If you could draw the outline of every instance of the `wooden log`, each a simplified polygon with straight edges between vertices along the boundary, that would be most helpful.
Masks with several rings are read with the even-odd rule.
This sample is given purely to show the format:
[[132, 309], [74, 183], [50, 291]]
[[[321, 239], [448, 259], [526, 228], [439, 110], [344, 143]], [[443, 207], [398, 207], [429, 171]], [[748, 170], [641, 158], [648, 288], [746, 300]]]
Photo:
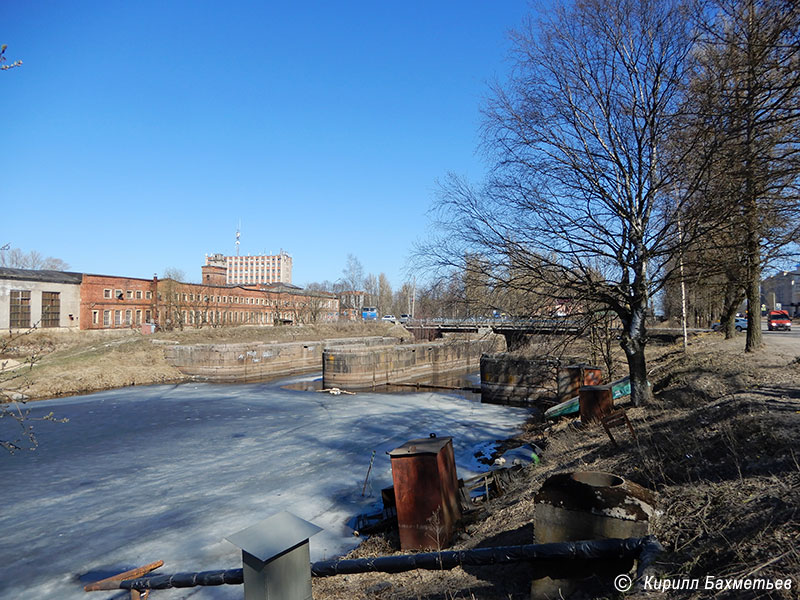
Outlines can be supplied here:
[[137, 568], [88, 584], [84, 587], [84, 591], [88, 592], [93, 591], [104, 591], [120, 589], [119, 582], [125, 580], [138, 578], [164, 565], [164, 560], [159, 560], [147, 565]]

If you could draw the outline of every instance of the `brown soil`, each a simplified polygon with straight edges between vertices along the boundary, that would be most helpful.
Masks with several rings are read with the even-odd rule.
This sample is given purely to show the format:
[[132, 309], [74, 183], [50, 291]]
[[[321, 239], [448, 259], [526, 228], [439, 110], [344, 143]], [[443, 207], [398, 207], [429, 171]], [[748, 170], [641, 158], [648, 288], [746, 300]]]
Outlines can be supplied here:
[[[650, 528], [665, 549], [654, 567], [665, 577], [744, 576], [771, 578], [794, 578], [790, 591], [754, 592], [671, 592], [663, 597], [797, 598], [800, 568], [800, 451], [796, 448], [800, 426], [800, 357], [791, 356], [794, 350], [776, 352], [770, 349], [745, 355], [741, 336], [725, 342], [717, 333], [696, 337], [685, 354], [680, 346], [657, 349], [650, 361], [655, 400], [651, 406], [636, 408], [624, 404], [639, 440], [622, 430], [616, 436], [620, 446], [615, 448], [601, 427], [579, 430], [564, 420], [556, 424], [530, 423], [518, 442], [533, 442], [545, 448], [543, 464], [525, 469], [512, 490], [469, 515], [453, 549], [533, 543], [534, 495], [546, 478], [555, 473], [583, 469], [613, 472], [657, 492], [658, 510]], [[364, 574], [314, 579], [314, 597], [320, 600], [380, 598], [407, 599], [513, 599], [530, 598], [530, 570], [524, 565], [393, 574]], [[377, 556], [400, 552], [397, 537], [392, 535], [370, 538], [346, 558]], [[611, 589], [598, 589], [587, 597], [620, 597]], [[653, 592], [638, 592], [625, 597], [652, 597]]]
[[262, 342], [276, 342], [384, 335], [411, 338], [402, 326], [385, 323], [344, 323], [286, 327], [259, 327], [209, 328], [157, 333], [151, 336], [144, 336], [133, 330], [102, 332], [35, 331], [28, 334], [1, 337], [0, 342], [0, 402], [5, 398], [15, 399], [22, 395], [33, 400], [80, 394], [121, 387], [183, 381], [187, 377], [166, 362], [163, 351], [164, 344], [179, 343], [184, 344]]

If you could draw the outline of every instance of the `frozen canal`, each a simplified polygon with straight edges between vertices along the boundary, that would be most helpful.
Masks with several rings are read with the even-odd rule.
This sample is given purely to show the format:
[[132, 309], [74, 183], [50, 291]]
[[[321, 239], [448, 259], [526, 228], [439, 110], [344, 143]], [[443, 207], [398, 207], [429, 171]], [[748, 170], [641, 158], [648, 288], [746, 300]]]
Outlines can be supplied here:
[[[285, 381], [244, 385], [190, 384], [131, 388], [32, 404], [34, 416], [54, 411], [57, 417], [69, 417], [68, 424], [37, 423], [40, 446], [36, 451], [1, 455], [2, 507], [0, 511], [0, 599], [62, 599], [105, 600], [130, 596], [112, 592], [82, 592], [84, 583], [163, 558], [162, 573], [242, 567], [239, 550], [223, 538], [282, 510], [288, 510], [326, 530], [311, 539], [312, 561], [340, 554], [357, 543], [346, 521], [380, 499], [380, 489], [392, 484], [388, 451], [411, 439], [433, 433], [453, 436], [459, 478], [479, 469], [472, 455], [482, 442], [512, 437], [528, 413], [524, 409], [482, 404], [454, 395], [435, 393], [333, 395], [280, 388]], [[242, 598], [242, 586], [155, 591], [154, 600], [184, 598]], [[376, 455], [366, 499], [360, 495], [373, 449]]]

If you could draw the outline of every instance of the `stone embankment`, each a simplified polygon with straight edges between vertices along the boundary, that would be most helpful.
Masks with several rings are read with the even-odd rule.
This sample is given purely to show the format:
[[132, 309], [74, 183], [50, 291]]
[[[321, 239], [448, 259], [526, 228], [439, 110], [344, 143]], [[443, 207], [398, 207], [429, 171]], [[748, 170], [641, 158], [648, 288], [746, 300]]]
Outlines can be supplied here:
[[502, 404], [532, 404], [543, 398], [552, 399], [555, 394], [555, 383], [558, 373], [558, 361], [539, 358], [529, 358], [510, 354], [502, 353], [482, 356], [480, 362], [481, 394], [482, 402]]
[[290, 376], [318, 370], [322, 367], [324, 349], [341, 348], [355, 345], [361, 348], [382, 347], [399, 343], [399, 338], [375, 336], [371, 337], [331, 339], [320, 341], [305, 341], [266, 343], [255, 342], [232, 344], [199, 344], [166, 346], [163, 351], [167, 362], [192, 379], [219, 382], [236, 382], [255, 381], [278, 377]]
[[323, 385], [327, 388], [362, 389], [429, 378], [442, 374], [460, 371], [478, 370], [482, 353], [498, 351], [504, 345], [502, 336], [490, 335], [476, 340], [451, 338], [446, 340], [419, 344], [398, 344], [382, 347], [330, 347], [323, 351]]
[[482, 402], [502, 404], [513, 404], [540, 408], [551, 405], [553, 401], [561, 401], [577, 396], [580, 388], [586, 385], [600, 385], [603, 381], [603, 373], [601, 368], [583, 363], [577, 358], [568, 358], [526, 357], [511, 353], [492, 354], [481, 356], [480, 365], [481, 391]]

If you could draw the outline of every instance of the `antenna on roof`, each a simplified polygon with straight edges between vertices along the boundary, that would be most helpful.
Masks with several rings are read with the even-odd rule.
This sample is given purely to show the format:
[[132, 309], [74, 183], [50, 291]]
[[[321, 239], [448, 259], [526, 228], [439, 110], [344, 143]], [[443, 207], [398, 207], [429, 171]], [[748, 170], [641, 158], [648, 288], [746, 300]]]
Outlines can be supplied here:
[[240, 237], [241, 219], [239, 219], [239, 224], [237, 228], [236, 235], [236, 239], [235, 243], [236, 249], [236, 256], [239, 256], [240, 241]]

